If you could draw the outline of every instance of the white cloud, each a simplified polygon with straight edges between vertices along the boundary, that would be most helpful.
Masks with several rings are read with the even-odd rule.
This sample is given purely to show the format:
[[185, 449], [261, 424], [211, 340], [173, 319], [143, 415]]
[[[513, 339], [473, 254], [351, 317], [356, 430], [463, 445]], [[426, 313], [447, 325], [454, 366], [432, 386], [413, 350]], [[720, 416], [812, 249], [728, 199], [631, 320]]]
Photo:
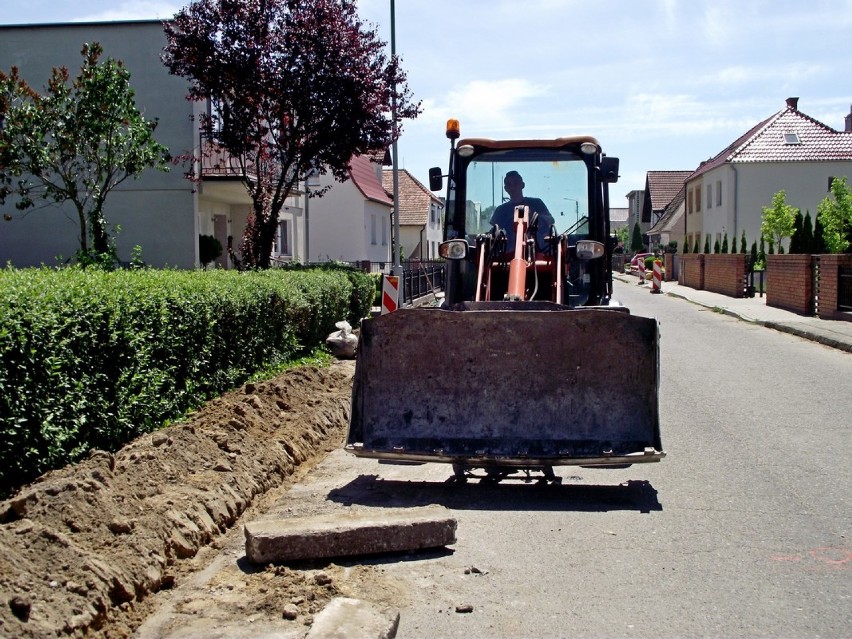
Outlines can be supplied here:
[[474, 130], [482, 132], [505, 130], [519, 124], [517, 114], [521, 106], [533, 98], [546, 95], [549, 87], [534, 84], [524, 79], [510, 78], [492, 81], [475, 80], [449, 91], [445, 98], [424, 98], [422, 119], [443, 121], [452, 117], [460, 120], [467, 130]]
[[123, 2], [114, 7], [77, 18], [73, 21], [89, 22], [153, 19], [167, 19], [173, 17], [184, 5], [175, 2], [157, 1], [143, 1]]

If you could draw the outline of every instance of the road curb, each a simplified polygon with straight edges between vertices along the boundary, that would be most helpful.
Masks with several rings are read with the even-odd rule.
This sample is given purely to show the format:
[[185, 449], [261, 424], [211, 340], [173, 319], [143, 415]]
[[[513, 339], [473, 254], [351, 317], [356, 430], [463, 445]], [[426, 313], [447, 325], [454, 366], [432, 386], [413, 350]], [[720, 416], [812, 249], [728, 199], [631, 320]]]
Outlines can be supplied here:
[[246, 557], [252, 564], [261, 565], [271, 563], [428, 549], [455, 544], [457, 523], [446, 508], [438, 506], [425, 506], [397, 511], [361, 512], [248, 522], [244, 525]]

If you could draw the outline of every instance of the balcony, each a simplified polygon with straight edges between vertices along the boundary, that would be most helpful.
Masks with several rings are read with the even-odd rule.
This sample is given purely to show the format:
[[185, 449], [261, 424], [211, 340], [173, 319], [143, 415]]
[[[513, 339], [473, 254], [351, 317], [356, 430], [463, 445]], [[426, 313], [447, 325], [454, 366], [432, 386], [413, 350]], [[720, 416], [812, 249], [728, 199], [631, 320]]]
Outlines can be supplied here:
[[[200, 132], [201, 161], [201, 174], [203, 179], [214, 178], [221, 178], [242, 179], [242, 172], [239, 161], [219, 145], [215, 140], [215, 135]], [[252, 165], [249, 165], [247, 173], [250, 179], [255, 175]]]

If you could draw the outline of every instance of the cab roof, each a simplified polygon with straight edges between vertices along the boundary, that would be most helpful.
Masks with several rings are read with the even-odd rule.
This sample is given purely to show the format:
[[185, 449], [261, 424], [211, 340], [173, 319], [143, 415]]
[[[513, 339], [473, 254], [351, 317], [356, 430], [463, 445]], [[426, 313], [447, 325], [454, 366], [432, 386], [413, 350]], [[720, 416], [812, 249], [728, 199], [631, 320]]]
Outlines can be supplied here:
[[518, 148], [562, 148], [568, 146], [578, 146], [583, 143], [590, 142], [596, 145], [600, 149], [600, 145], [597, 139], [592, 136], [587, 136], [579, 135], [549, 139], [496, 140], [485, 138], [469, 138], [461, 139], [457, 142], [457, 146], [468, 145], [498, 150]]

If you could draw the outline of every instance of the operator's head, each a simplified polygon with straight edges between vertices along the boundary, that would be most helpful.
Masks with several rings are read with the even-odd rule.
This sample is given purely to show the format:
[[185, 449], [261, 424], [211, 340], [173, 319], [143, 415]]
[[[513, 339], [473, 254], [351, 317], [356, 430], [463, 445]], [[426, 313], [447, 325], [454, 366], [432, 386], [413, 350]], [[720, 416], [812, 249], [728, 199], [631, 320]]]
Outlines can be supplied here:
[[504, 188], [506, 191], [513, 199], [517, 197], [522, 197], [523, 195], [522, 191], [525, 185], [521, 176], [517, 171], [512, 170], [507, 173], [504, 178]]

